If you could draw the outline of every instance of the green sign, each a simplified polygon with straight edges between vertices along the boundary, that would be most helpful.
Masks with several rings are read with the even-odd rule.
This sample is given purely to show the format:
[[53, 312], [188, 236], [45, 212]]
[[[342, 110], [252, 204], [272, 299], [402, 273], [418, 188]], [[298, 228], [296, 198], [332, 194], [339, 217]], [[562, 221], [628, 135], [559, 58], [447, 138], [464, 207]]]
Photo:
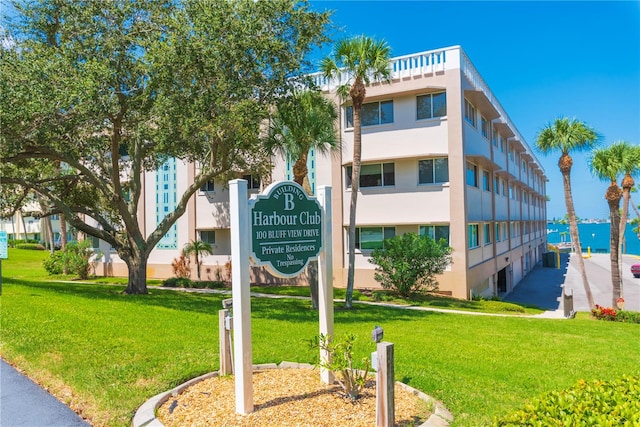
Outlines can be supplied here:
[[7, 232], [5, 231], [0, 231], [0, 259], [7, 259], [8, 257], [8, 241]]
[[321, 208], [316, 198], [310, 198], [302, 187], [293, 181], [282, 181], [270, 185], [264, 193], [251, 200], [250, 216], [251, 244], [252, 255], [257, 264], [264, 265], [275, 275], [281, 277], [292, 277], [298, 275], [306, 266], [310, 260], [317, 258], [322, 246], [322, 213]]

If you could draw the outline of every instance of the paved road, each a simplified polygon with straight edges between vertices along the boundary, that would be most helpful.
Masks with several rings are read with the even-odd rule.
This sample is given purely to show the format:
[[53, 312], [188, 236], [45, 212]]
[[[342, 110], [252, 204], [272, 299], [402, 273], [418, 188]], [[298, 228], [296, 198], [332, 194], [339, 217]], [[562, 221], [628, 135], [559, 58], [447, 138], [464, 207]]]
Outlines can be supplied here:
[[[569, 295], [574, 294], [574, 311], [589, 311], [586, 295], [577, 266], [577, 259], [574, 254], [561, 254], [561, 268], [546, 268], [539, 265], [508, 295], [504, 299], [508, 301], [532, 304], [548, 310], [563, 310], [562, 299], [562, 289], [564, 288]], [[584, 259], [587, 275], [595, 303], [603, 306], [612, 307], [612, 299], [610, 261], [609, 254], [592, 254], [591, 258]], [[631, 255], [623, 255], [622, 265], [623, 293], [625, 301], [625, 310], [640, 311], [640, 279], [634, 278], [630, 271], [630, 265], [640, 262], [640, 257]]]
[[39, 386], [9, 365], [4, 360], [0, 359], [0, 427], [84, 427], [89, 425], [73, 411]]

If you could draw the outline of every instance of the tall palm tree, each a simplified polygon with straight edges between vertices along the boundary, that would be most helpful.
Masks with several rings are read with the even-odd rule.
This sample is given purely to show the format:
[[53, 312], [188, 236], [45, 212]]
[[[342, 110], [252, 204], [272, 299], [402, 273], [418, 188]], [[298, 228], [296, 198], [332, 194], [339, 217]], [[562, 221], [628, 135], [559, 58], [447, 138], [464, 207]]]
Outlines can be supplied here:
[[[302, 186], [309, 195], [314, 195], [309, 183], [307, 163], [309, 152], [313, 149], [321, 153], [328, 153], [340, 149], [340, 143], [334, 126], [337, 114], [335, 105], [318, 91], [307, 90], [296, 92], [280, 104], [270, 124], [267, 140], [267, 146], [272, 153], [279, 153], [289, 157], [295, 161], [293, 168], [294, 181]], [[312, 305], [314, 309], [318, 308], [317, 262], [313, 262], [309, 264], [308, 273]]]
[[345, 306], [351, 309], [354, 284], [355, 266], [355, 248], [356, 208], [360, 174], [361, 158], [361, 108], [366, 96], [366, 87], [372, 80], [390, 81], [391, 76], [390, 61], [390, 48], [384, 40], [378, 41], [364, 35], [337, 42], [333, 54], [321, 61], [321, 70], [325, 77], [330, 79], [335, 78], [346, 83], [338, 87], [337, 92], [345, 99], [350, 99], [353, 110], [353, 157], [351, 179], [351, 190], [349, 228], [349, 246], [348, 273]]
[[188, 256], [193, 254], [195, 258], [195, 262], [197, 267], [197, 275], [199, 281], [201, 278], [201, 263], [199, 259], [201, 255], [209, 254], [209, 255], [213, 254], [213, 250], [212, 245], [206, 242], [199, 240], [192, 240], [190, 243], [186, 244], [183, 250], [184, 254]]
[[298, 91], [280, 104], [270, 124], [268, 135], [267, 144], [272, 153], [279, 153], [292, 158], [295, 162], [293, 168], [294, 181], [304, 187], [309, 195], [313, 195], [308, 179], [307, 161], [309, 152], [313, 149], [321, 153], [327, 153], [341, 148], [334, 126], [337, 115], [335, 105], [318, 91]]
[[624, 235], [628, 218], [629, 206], [630, 205], [631, 191], [635, 185], [634, 176], [637, 176], [640, 172], [640, 146], [632, 145], [625, 141], [620, 141], [615, 144], [620, 144], [623, 155], [621, 169], [621, 171], [624, 175], [621, 184], [623, 196], [622, 212], [620, 222], [620, 233], [621, 239], [624, 239]]
[[576, 218], [571, 189], [570, 171], [574, 162], [569, 153], [589, 150], [601, 141], [601, 137], [597, 132], [580, 120], [565, 118], [558, 118], [552, 123], [550, 123], [540, 131], [536, 137], [536, 147], [541, 153], [546, 154], [559, 151], [561, 155], [558, 163], [563, 179], [565, 201], [570, 228], [570, 235], [574, 246], [579, 270], [589, 305], [592, 309], [595, 305], [586, 273], [579, 237]]
[[623, 165], [624, 146], [620, 144], [614, 144], [608, 147], [599, 149], [593, 151], [590, 161], [591, 168], [594, 174], [603, 180], [609, 180], [610, 184], [605, 194], [605, 198], [609, 206], [610, 216], [610, 258], [612, 285], [613, 293], [612, 306], [615, 307], [618, 299], [621, 295], [621, 280], [619, 259], [620, 237], [620, 202], [623, 192], [616, 182]]

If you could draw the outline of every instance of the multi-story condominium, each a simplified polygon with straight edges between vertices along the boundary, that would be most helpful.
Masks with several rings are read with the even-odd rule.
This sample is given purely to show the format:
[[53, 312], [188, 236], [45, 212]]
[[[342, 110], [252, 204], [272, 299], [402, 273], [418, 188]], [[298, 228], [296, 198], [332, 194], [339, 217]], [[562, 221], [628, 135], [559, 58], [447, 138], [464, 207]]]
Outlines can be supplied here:
[[[508, 293], [540, 261], [546, 246], [546, 176], [540, 162], [462, 49], [457, 46], [393, 58], [391, 83], [374, 82], [367, 89], [367, 97], [362, 110], [362, 167], [357, 209], [355, 288], [371, 288], [379, 286], [374, 279], [374, 265], [368, 262], [372, 250], [382, 246], [384, 238], [408, 232], [414, 232], [448, 240], [453, 249], [453, 263], [438, 279], [440, 291], [462, 298]], [[230, 259], [229, 194], [223, 182], [212, 182], [205, 186], [191, 201], [187, 211], [151, 254], [148, 271], [149, 277], [171, 277], [170, 263], [189, 240], [200, 239], [214, 244], [214, 254], [203, 259], [203, 278], [214, 280], [224, 274], [224, 265]], [[340, 112], [338, 125], [342, 144], [342, 152], [327, 156], [311, 152], [308, 161], [310, 185], [314, 189], [322, 185], [332, 186], [334, 279], [335, 286], [346, 286], [351, 165], [353, 141], [352, 107], [335, 93], [339, 81], [323, 79], [319, 74], [316, 79], [323, 92], [336, 102]], [[196, 165], [170, 160], [160, 170], [145, 174], [147, 192], [140, 212], [146, 224], [155, 225], [175, 203], [176, 197], [194, 176]], [[285, 159], [275, 159], [272, 176], [261, 181], [291, 179], [291, 164]], [[126, 268], [108, 248], [102, 248], [106, 255], [105, 274], [126, 275]], [[247, 176], [250, 193], [257, 193], [261, 186], [260, 178]], [[256, 281], [272, 280], [263, 270], [255, 268], [252, 275]]]

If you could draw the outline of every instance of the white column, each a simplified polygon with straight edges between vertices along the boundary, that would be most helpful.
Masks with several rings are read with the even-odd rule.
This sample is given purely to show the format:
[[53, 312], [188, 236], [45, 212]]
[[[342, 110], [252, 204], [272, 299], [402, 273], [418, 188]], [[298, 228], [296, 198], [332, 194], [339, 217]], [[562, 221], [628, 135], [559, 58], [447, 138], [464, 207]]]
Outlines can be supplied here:
[[[318, 200], [321, 206], [323, 219], [322, 224], [322, 242], [323, 248], [319, 255], [318, 266], [318, 288], [319, 328], [320, 334], [334, 336], [333, 286], [332, 240], [332, 220], [331, 197], [331, 186], [320, 186], [318, 189]], [[321, 381], [326, 384], [332, 384], [334, 380], [332, 373], [325, 369], [321, 369]], [[321, 350], [320, 355], [321, 360], [325, 360], [329, 357], [328, 352]]]
[[253, 412], [252, 354], [251, 331], [251, 316], [250, 295], [249, 256], [250, 234], [249, 211], [246, 180], [238, 179], [229, 182], [230, 200], [230, 214], [231, 236], [232, 284], [233, 313], [234, 323], [234, 361], [236, 412], [240, 414], [247, 414]]

